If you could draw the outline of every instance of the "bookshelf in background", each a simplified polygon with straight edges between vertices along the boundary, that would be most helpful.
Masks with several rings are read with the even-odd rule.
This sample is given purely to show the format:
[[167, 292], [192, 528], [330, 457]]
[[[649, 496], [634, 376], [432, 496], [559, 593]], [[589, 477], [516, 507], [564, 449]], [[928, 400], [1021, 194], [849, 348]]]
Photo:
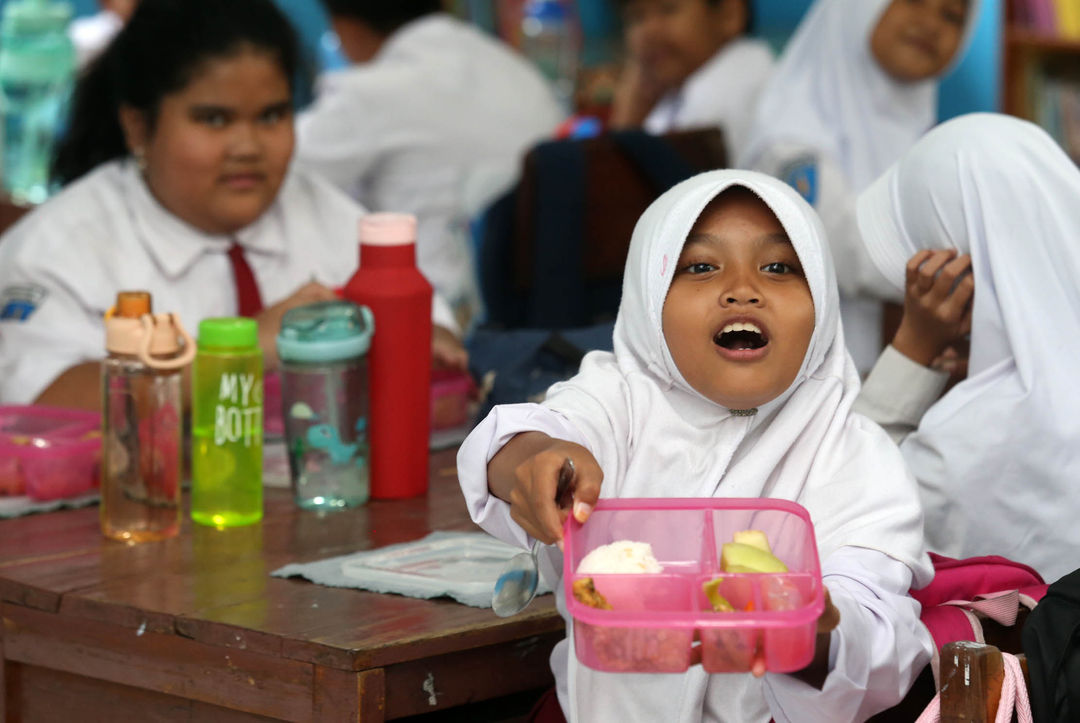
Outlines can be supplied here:
[[1003, 78], [1005, 84], [1003, 96], [1005, 112], [1036, 122], [1050, 133], [1076, 161], [1080, 163], [1080, 0], [1011, 0], [1007, 5]]

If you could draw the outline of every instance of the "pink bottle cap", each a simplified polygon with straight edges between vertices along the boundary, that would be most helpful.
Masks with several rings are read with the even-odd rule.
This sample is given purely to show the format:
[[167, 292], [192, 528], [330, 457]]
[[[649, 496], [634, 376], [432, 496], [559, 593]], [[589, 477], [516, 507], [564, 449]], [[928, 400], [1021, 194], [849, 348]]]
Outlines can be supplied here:
[[359, 224], [359, 240], [362, 244], [378, 246], [392, 246], [410, 244], [414, 244], [416, 240], [417, 219], [412, 214], [390, 213], [371, 213], [361, 217]]

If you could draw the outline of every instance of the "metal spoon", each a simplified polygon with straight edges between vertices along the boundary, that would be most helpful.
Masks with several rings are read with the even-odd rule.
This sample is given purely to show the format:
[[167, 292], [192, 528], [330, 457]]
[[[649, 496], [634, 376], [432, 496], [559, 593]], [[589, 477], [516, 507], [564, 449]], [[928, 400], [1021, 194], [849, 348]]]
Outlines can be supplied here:
[[[509, 617], [522, 611], [530, 604], [536, 594], [539, 577], [537, 557], [542, 543], [535, 539], [530, 552], [522, 552], [511, 558], [495, 583], [492, 599], [492, 609], [498, 617]], [[556, 503], [560, 508], [569, 507], [572, 501], [572, 485], [574, 474], [574, 463], [568, 456], [560, 469], [556, 493]]]

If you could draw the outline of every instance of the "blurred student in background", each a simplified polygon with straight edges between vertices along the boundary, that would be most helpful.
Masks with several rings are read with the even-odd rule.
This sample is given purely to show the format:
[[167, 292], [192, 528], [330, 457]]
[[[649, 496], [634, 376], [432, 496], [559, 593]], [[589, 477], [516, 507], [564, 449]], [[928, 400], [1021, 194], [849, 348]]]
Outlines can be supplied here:
[[627, 60], [616, 89], [610, 122], [613, 128], [643, 127], [653, 133], [718, 125], [724, 129], [729, 154], [734, 154], [745, 141], [755, 102], [773, 67], [773, 55], [767, 43], [746, 36], [751, 24], [750, 0], [619, 0], [622, 9]]
[[792, 37], [756, 109], [748, 145], [736, 159], [738, 166], [763, 171], [791, 183], [819, 212], [828, 232], [840, 285], [845, 336], [860, 373], [867, 373], [881, 349], [881, 290], [887, 287], [864, 253], [855, 220], [855, 197], [936, 123], [938, 79], [958, 61], [975, 24], [979, 0], [817, 0]]
[[[76, 89], [70, 132], [59, 149], [54, 171], [65, 190], [10, 228], [0, 243], [0, 401], [91, 408], [100, 406], [99, 360], [104, 356], [104, 315], [120, 289], [150, 290], [158, 310], [177, 312], [190, 331], [205, 317], [243, 315], [256, 318], [267, 370], [276, 368], [275, 338], [284, 312], [299, 305], [334, 298], [332, 287], [344, 284], [358, 264], [356, 228], [363, 209], [333, 186], [311, 175], [288, 170], [293, 150], [292, 83], [297, 62], [292, 27], [269, 0], [143, 0], [127, 25], [81, 79]], [[464, 367], [464, 351], [451, 330], [453, 321], [445, 302], [436, 316], [433, 348], [438, 362]]]
[[[1080, 170], [1047, 132], [1028, 122], [999, 114], [972, 114], [954, 119], [932, 130], [857, 199], [858, 221], [869, 254], [896, 296], [904, 298], [904, 315], [899, 330], [868, 378], [853, 409], [879, 422], [896, 440], [919, 485], [926, 517], [926, 537], [931, 550], [955, 557], [998, 554], [1033, 566], [1050, 582], [1076, 569], [1080, 546], [1080, 501], [1075, 492], [1080, 472], [1080, 392], [1075, 381], [1075, 364], [1080, 355], [1080, 249], [1075, 242], [1080, 232]], [[971, 344], [966, 377], [939, 399], [949, 375], [930, 367], [949, 345], [961, 345], [967, 337]]]
[[316, 170], [373, 211], [390, 210], [414, 213], [419, 221], [417, 253], [419, 268], [452, 304], [462, 321], [475, 314], [479, 307], [477, 283], [468, 240], [468, 220], [514, 180], [524, 151], [553, 132], [563, 116], [552, 89], [527, 61], [481, 31], [442, 12], [440, 0], [323, 0], [351, 68], [325, 76], [315, 104], [298, 119], [298, 160], [303, 167]]

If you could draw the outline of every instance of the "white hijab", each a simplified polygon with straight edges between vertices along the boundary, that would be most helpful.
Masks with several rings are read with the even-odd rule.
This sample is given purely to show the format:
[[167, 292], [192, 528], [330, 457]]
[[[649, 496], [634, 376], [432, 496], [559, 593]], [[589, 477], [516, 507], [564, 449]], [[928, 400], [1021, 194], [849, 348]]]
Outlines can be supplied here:
[[[587, 356], [577, 377], [551, 388], [545, 404], [564, 415], [582, 433], [605, 473], [601, 497], [773, 497], [798, 501], [810, 510], [822, 559], [846, 544], [879, 550], [912, 568], [917, 587], [926, 584], [932, 574], [923, 550], [922, 521], [915, 484], [896, 449], [879, 427], [848, 411], [859, 390], [858, 376], [843, 343], [835, 278], [821, 223], [811, 207], [788, 185], [757, 172], [725, 170], [702, 174], [680, 183], [653, 203], [638, 222], [631, 241], [612, 353], [594, 352]], [[698, 394], [685, 380], [670, 355], [661, 326], [662, 309], [683, 244], [696, 220], [711, 200], [730, 186], [747, 187], [765, 202], [784, 226], [804, 267], [815, 308], [815, 329], [796, 381], [783, 394], [750, 416], [738, 416]], [[680, 676], [612, 675], [586, 670], [570, 655], [570, 696], [576, 706], [575, 720], [593, 720], [585, 709], [590, 698], [574, 690], [600, 675], [605, 690], [620, 690], [617, 701], [606, 695], [602, 704], [624, 709], [633, 720], [700, 721], [706, 694], [723, 709], [742, 712], [735, 720], [768, 720], [760, 685], [749, 676], [709, 676], [697, 667]], [[610, 707], [604, 710], [603, 720], [617, 720]]]
[[999, 554], [1033, 565], [1050, 581], [1080, 566], [1080, 392], [1075, 378], [1080, 342], [1080, 171], [1049, 135], [1033, 124], [1003, 115], [975, 114], [955, 119], [932, 131], [858, 199], [858, 222], [872, 258], [889, 281], [902, 291], [906, 261], [920, 249], [954, 249], [972, 256], [975, 288], [968, 377], [926, 412], [918, 429], [902, 443], [902, 451], [920, 484], [926, 511], [930, 548], [952, 556]]
[[[755, 167], [759, 158], [778, 142], [804, 144], [828, 155], [842, 170], [855, 193], [865, 188], [937, 121], [937, 78], [906, 84], [893, 79], [880, 66], [870, 51], [870, 38], [890, 0], [817, 0], [792, 36], [758, 104], [749, 142], [737, 165], [741, 167]], [[978, 0], [971, 0], [964, 36], [952, 65], [961, 57], [972, 35], [979, 8]]]

